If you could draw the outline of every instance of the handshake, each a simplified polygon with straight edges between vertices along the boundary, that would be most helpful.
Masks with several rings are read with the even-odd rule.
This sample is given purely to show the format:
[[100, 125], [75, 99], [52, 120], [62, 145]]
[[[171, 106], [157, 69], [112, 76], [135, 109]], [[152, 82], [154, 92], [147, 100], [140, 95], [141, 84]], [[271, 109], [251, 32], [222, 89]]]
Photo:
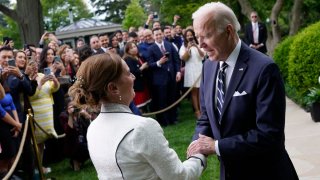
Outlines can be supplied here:
[[199, 138], [191, 143], [188, 148], [187, 151], [187, 156], [188, 158], [193, 155], [196, 154], [202, 154], [207, 156], [209, 155], [216, 154], [215, 143], [216, 140], [215, 140], [210, 137], [203, 135], [199, 134]]

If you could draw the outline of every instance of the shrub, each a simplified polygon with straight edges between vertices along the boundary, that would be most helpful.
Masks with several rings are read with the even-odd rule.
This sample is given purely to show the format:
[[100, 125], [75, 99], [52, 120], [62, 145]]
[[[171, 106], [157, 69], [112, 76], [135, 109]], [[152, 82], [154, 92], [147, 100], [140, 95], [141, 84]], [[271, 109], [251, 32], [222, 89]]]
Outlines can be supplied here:
[[281, 74], [285, 82], [287, 82], [288, 76], [288, 61], [289, 57], [290, 47], [294, 39], [294, 36], [290, 36], [288, 37], [276, 46], [276, 47], [273, 54], [273, 58], [276, 64], [279, 66]]
[[309, 88], [316, 86], [318, 84], [317, 80], [319, 76], [320, 72], [320, 48], [319, 44], [320, 40], [320, 21], [306, 28], [298, 34], [295, 37], [290, 48], [289, 58], [288, 65], [288, 81], [289, 85], [297, 90], [297, 95], [302, 97], [305, 95]]

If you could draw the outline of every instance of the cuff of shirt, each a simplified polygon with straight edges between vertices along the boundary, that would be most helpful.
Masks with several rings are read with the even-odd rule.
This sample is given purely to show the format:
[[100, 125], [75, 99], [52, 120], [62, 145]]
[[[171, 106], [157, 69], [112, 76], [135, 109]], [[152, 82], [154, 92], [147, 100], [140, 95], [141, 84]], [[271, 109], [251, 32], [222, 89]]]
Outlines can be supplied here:
[[215, 150], [217, 155], [220, 156], [220, 153], [218, 144], [218, 140], [216, 140], [215, 143]]
[[158, 67], [161, 67], [161, 65], [159, 61], [156, 62], [156, 63]]
[[205, 169], [207, 165], [207, 161], [205, 156], [202, 154], [195, 154], [191, 156], [187, 159], [192, 158], [199, 159], [201, 162], [201, 164], [204, 168]]

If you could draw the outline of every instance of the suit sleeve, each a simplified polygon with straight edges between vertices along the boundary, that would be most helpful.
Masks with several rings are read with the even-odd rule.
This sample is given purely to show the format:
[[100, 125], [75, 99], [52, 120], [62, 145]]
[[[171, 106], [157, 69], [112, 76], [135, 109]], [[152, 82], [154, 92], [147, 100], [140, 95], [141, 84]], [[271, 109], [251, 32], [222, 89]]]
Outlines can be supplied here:
[[266, 25], [263, 23], [261, 23], [262, 27], [263, 27], [262, 40], [261, 40], [264, 45], [265, 46], [266, 46], [267, 36], [268, 36], [267, 31]]
[[158, 67], [156, 62], [159, 60], [154, 52], [155, 45], [154, 47], [153, 45], [149, 47], [148, 50], [148, 64], [150, 69], [158, 68], [160, 67]]
[[140, 127], [134, 130], [135, 132], [133, 145], [138, 154], [150, 164], [156, 172], [160, 179], [172, 179], [181, 180], [194, 179], [198, 179], [204, 169], [201, 163], [206, 163], [204, 156], [200, 155], [199, 158], [190, 158], [182, 163], [175, 151], [169, 147], [169, 144], [163, 134], [163, 130], [157, 122], [153, 120], [147, 120], [145, 126]]
[[270, 63], [263, 68], [258, 76], [257, 86], [256, 91], [257, 91], [255, 101], [254, 101], [256, 109], [255, 120], [256, 127], [251, 129], [246, 132], [225, 138], [219, 139], [219, 149], [222, 158], [230, 158], [254, 156], [265, 153], [271, 153], [276, 152], [280, 149], [283, 149], [284, 139], [285, 110], [285, 95], [284, 86], [278, 68], [274, 63]]
[[251, 27], [248, 23], [245, 27], [245, 40], [244, 40], [247, 45], [249, 46], [251, 44], [251, 40], [250, 36], [252, 35]]
[[180, 61], [182, 60], [180, 60], [178, 52], [176, 50], [172, 44], [170, 42], [171, 52], [173, 56], [172, 58], [174, 59], [174, 68], [175, 72], [180, 72]]
[[214, 138], [212, 132], [209, 119], [207, 115], [207, 112], [204, 100], [206, 98], [204, 95], [204, 90], [203, 86], [205, 78], [204, 74], [205, 74], [204, 70], [204, 66], [203, 65], [202, 71], [202, 75], [200, 89], [200, 104], [201, 116], [197, 121], [197, 122], [194, 135], [193, 136], [192, 140], [195, 140], [199, 138], [198, 135], [200, 134], [208, 136]]

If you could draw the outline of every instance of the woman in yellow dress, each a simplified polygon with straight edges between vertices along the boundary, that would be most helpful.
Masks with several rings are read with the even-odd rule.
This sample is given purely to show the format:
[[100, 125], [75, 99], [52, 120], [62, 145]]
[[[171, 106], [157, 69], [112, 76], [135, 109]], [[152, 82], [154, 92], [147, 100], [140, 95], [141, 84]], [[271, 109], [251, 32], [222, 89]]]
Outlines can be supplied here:
[[[34, 95], [29, 97], [30, 102], [33, 109], [35, 121], [49, 134], [57, 138], [57, 134], [54, 129], [53, 112], [53, 106], [54, 102], [53, 99], [52, 94], [58, 90], [60, 86], [59, 82], [53, 73], [51, 73], [46, 75], [42, 73], [38, 73], [38, 64], [34, 61], [29, 63], [32, 67], [34, 72], [38, 75], [34, 76], [38, 84], [36, 91]], [[42, 157], [43, 153], [44, 146], [44, 142], [49, 138], [43, 131], [36, 127], [35, 129], [35, 133], [38, 146], [41, 157]]]

